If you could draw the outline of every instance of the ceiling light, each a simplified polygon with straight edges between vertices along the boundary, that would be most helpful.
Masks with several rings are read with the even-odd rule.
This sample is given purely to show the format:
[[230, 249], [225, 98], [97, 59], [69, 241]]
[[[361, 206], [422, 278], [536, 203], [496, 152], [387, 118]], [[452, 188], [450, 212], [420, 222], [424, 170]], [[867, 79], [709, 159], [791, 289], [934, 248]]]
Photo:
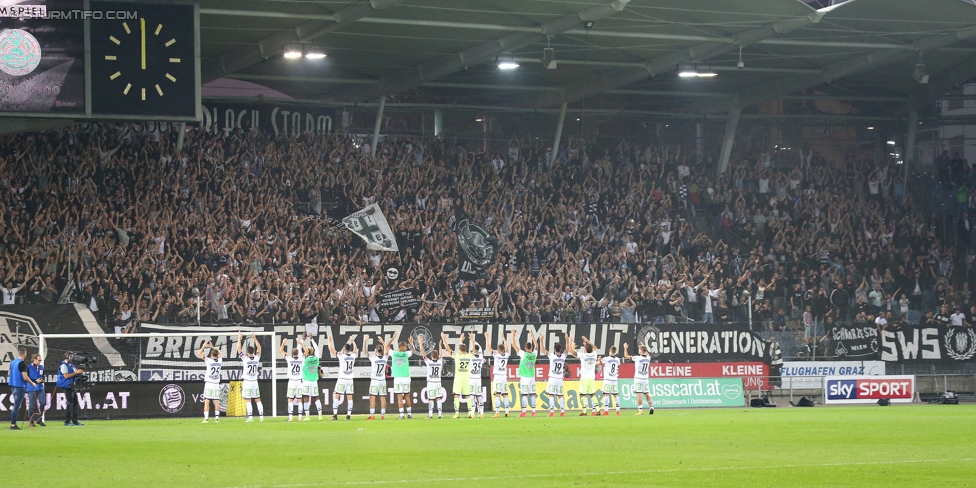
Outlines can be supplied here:
[[875, 128], [876, 127], [870, 126], [866, 128], [868, 129], [866, 130], [874, 130]]
[[704, 72], [686, 70], [678, 73], [678, 76], [682, 78], [709, 78], [717, 76], [717, 73], [713, 72], [704, 71]]
[[483, 122], [483, 119], [482, 118], [478, 118], [474, 120], [477, 122]]
[[739, 70], [745, 67], [745, 64], [742, 58], [742, 46], [739, 46], [739, 58], [736, 66]]
[[920, 84], [927, 84], [929, 81], [929, 76], [927, 73], [925, 65], [921, 63], [917, 64], [913, 73], [913, 78]]
[[888, 142], [887, 140], [887, 144], [890, 145], [894, 145], [897, 143], [894, 141], [889, 140]]
[[311, 48], [304, 54], [305, 58], [313, 60], [317, 60], [325, 58], [327, 56], [321, 49], [317, 48]]
[[497, 58], [497, 65], [499, 69], [504, 70], [512, 70], [518, 68], [519, 64], [515, 61], [512, 53], [501, 53]]
[[302, 57], [302, 51], [301, 46], [297, 45], [289, 45], [284, 48], [283, 52], [283, 56], [287, 59], [296, 59]]

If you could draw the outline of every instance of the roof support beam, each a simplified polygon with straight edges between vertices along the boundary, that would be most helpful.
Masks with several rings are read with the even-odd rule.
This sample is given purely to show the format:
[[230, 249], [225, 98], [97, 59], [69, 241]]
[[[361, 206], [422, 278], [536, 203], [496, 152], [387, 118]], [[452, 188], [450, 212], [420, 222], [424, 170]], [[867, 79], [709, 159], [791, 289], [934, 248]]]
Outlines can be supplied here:
[[[806, 76], [786, 76], [752, 86], [737, 93], [736, 103], [738, 107], [743, 108], [768, 99], [773, 99], [826, 83], [830, 83], [839, 79], [915, 55], [913, 51], [878, 50], [868, 54], [828, 64], [823, 68], [821, 76], [814, 77]], [[914, 43], [915, 51], [924, 52], [952, 45], [960, 41], [976, 37], [976, 26], [958, 30], [950, 34], [936, 35], [920, 39]]]
[[541, 107], [551, 106], [563, 102], [571, 103], [593, 95], [624, 86], [675, 69], [682, 63], [697, 62], [733, 50], [738, 46], [750, 45], [765, 39], [795, 31], [819, 22], [826, 13], [826, 10], [819, 10], [802, 17], [775, 22], [758, 28], [744, 31], [732, 36], [732, 43], [711, 41], [698, 44], [683, 50], [666, 53], [649, 60], [641, 67], [616, 69], [588, 76], [564, 86], [560, 93], [549, 94], [541, 96], [530, 102], [530, 106]]
[[[296, 42], [308, 42], [322, 35], [362, 19], [376, 11], [385, 9], [403, 2], [405, 0], [371, 0], [347, 6], [327, 16], [325, 20], [310, 20], [298, 25], [293, 29], [280, 32], [262, 39], [255, 44], [250, 44], [237, 47], [226, 53], [205, 62], [202, 66], [201, 82], [205, 83], [232, 73], [259, 62], [265, 58], [279, 54], [286, 44]], [[272, 13], [267, 13], [267, 17], [277, 17]], [[211, 14], [220, 9], [210, 9]], [[201, 9], [203, 14], [209, 9]]]
[[[467, 22], [370, 17], [359, 20], [364, 23], [419, 27], [452, 28], [471, 30], [484, 30], [506, 32], [542, 33], [542, 28], [535, 26], [522, 26], [473, 22]], [[568, 35], [580, 35], [591, 37], [624, 38], [695, 42], [718, 42], [736, 44], [732, 37], [693, 35], [667, 34], [649, 32], [626, 32], [610, 30], [601, 30], [569, 29], [562, 33]], [[912, 44], [876, 42], [835, 41], [789, 39], [762, 39], [756, 44], [790, 46], [800, 46], [820, 48], [859, 49], [881, 49], [914, 50]], [[314, 14], [230, 9], [200, 8], [200, 15], [252, 17], [267, 17], [309, 20], [334, 20], [334, 14]], [[957, 48], [972, 52], [972, 48]]]
[[397, 71], [380, 79], [379, 86], [370, 86], [340, 94], [338, 98], [342, 100], [358, 101], [401, 92], [418, 85], [438, 79], [461, 70], [493, 59], [503, 52], [509, 52], [534, 43], [543, 41], [548, 37], [563, 33], [588, 21], [596, 21], [610, 16], [623, 10], [630, 0], [610, 0], [604, 4], [592, 6], [575, 13], [562, 16], [546, 22], [540, 26], [540, 33], [515, 32], [496, 39], [477, 44], [460, 51], [439, 57], [416, 66]]

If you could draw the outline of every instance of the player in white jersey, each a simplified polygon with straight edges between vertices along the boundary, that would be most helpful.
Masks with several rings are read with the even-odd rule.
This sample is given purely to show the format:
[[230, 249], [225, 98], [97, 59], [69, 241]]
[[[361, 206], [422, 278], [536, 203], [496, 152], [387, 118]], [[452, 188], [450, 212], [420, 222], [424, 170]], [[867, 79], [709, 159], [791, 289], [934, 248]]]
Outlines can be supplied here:
[[579, 392], [581, 396], [585, 398], [586, 403], [580, 416], [587, 416], [587, 408], [592, 412], [592, 416], [599, 416], [598, 408], [594, 408], [593, 396], [596, 392], [595, 382], [596, 378], [597, 355], [594, 345], [584, 336], [582, 336], [583, 344], [583, 352], [576, 351], [575, 344], [572, 344], [569, 352], [580, 359], [580, 381]]
[[238, 357], [240, 358], [243, 364], [242, 379], [242, 397], [246, 405], [247, 417], [246, 422], [252, 422], [253, 418], [252, 399], [258, 411], [260, 421], [264, 421], [263, 409], [258, 382], [258, 378], [260, 369], [261, 347], [252, 331], [251, 337], [254, 344], [246, 347], [246, 354], [243, 348], [242, 334], [239, 331], [237, 346]]
[[[549, 417], [555, 416], [555, 409], [558, 403], [560, 410], [560, 417], [565, 416], [565, 409], [564, 386], [563, 382], [566, 370], [566, 363], [567, 355], [564, 351], [564, 347], [562, 343], [558, 343], [553, 346], [552, 354], [547, 353], [544, 343], [540, 343], [540, 355], [549, 357], [550, 362], [549, 367], [549, 374], [546, 391], [550, 398], [550, 412]], [[566, 336], [565, 342], [569, 344], [568, 334]]]
[[637, 399], [638, 407], [637, 415], [643, 415], [642, 404], [642, 397], [646, 397], [649, 408], [649, 414], [654, 414], [654, 409], [649, 390], [649, 368], [651, 360], [648, 354], [648, 347], [644, 344], [639, 344], [639, 355], [635, 356], [630, 356], [628, 352], [629, 343], [624, 343], [624, 359], [629, 360], [633, 360], [635, 364], [635, 373], [633, 387], [633, 391]]
[[609, 350], [609, 355], [599, 359], [602, 367], [603, 379], [603, 383], [601, 388], [604, 404], [603, 415], [608, 417], [612, 399], [616, 410], [616, 415], [620, 416], [620, 410], [618, 380], [620, 365], [620, 359], [614, 356], [617, 352], [616, 346], [611, 346]]
[[428, 399], [429, 413], [428, 418], [432, 420], [434, 409], [436, 404], [439, 419], [443, 418], [442, 413], [443, 403], [446, 399], [446, 391], [442, 386], [441, 380], [443, 371], [443, 360], [439, 350], [431, 350], [428, 358], [425, 348], [422, 335], [418, 335], [417, 340], [419, 352], [426, 366], [426, 375], [427, 381], [426, 392]]
[[338, 411], [342, 401], [342, 397], [345, 396], [347, 401], [347, 407], [346, 420], [350, 420], [353, 407], [353, 397], [354, 391], [353, 382], [355, 361], [359, 351], [354, 341], [355, 335], [343, 346], [343, 348], [338, 354], [333, 345], [333, 338], [330, 336], [327, 341], [328, 348], [332, 354], [338, 358], [339, 366], [338, 378], [334, 389], [333, 402], [333, 413], [332, 420], [338, 420]]
[[[385, 415], [387, 404], [387, 391], [386, 370], [390, 358], [389, 354], [393, 340], [392, 335], [390, 339], [386, 344], [380, 339], [373, 352], [368, 355], [371, 364], [370, 368], [370, 385], [369, 389], [370, 407], [370, 414], [367, 420], [375, 420], [376, 401], [379, 397], [381, 404], [381, 419], [385, 419]], [[362, 346], [363, 350], [367, 350], [368, 334], [364, 334]]]
[[[220, 385], [222, 362], [220, 351], [212, 345], [211, 341], [207, 340], [202, 346], [196, 355], [201, 359], [205, 361], [206, 365], [203, 410], [204, 419], [202, 423], [207, 423], [209, 419], [209, 406], [212, 401], [214, 408], [214, 415], [215, 423], [219, 422], [220, 402]], [[204, 353], [209, 347], [209, 354]]]
[[506, 417], [509, 417], [510, 407], [510, 403], [507, 384], [508, 378], [507, 364], [509, 357], [507, 345], [503, 339], [494, 351], [491, 348], [490, 330], [485, 333], [486, 341], [486, 349], [487, 353], [492, 355], [493, 362], [491, 379], [492, 391], [494, 398], [494, 418], [500, 417], [501, 408], [504, 407]]
[[292, 348], [290, 355], [286, 354], [285, 347], [289, 340], [287, 338], [282, 340], [279, 350], [280, 355], [286, 359], [288, 371], [288, 380], [286, 394], [286, 401], [288, 405], [288, 422], [294, 421], [294, 411], [297, 407], [298, 413], [298, 420], [301, 421], [303, 412], [302, 395], [302, 370], [304, 363], [304, 353], [303, 348], [296, 346]]
[[481, 346], [475, 343], [475, 333], [470, 334], [470, 349], [473, 353], [470, 366], [469, 394], [468, 397], [473, 403], [472, 415], [480, 418], [484, 418], [484, 406], [485, 400], [482, 379], [482, 373], [485, 362]]

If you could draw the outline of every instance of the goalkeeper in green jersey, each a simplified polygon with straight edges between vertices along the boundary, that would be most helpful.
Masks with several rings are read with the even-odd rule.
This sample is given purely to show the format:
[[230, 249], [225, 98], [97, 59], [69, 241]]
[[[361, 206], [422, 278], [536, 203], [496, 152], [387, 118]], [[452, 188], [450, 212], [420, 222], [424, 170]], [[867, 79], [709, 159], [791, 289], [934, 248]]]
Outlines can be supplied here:
[[511, 332], [511, 343], [514, 350], [520, 357], [518, 372], [520, 379], [520, 393], [522, 412], [519, 417], [525, 419], [527, 412], [527, 403], [532, 407], [532, 416], [535, 417], [536, 413], [536, 395], [535, 366], [538, 355], [536, 351], [539, 349], [538, 343], [541, 341], [541, 337], [535, 337], [529, 332], [529, 340], [524, 344], [524, 348], [520, 350], [518, 346], [514, 329]]
[[398, 350], [391, 354], [391, 371], [393, 378], [394, 393], [396, 394], [400, 420], [404, 419], [405, 409], [407, 417], [412, 419], [412, 401], [410, 387], [411, 380], [409, 366], [409, 360], [413, 352], [413, 339], [409, 338], [410, 344], [408, 348], [408, 342], [400, 341], [398, 345]]

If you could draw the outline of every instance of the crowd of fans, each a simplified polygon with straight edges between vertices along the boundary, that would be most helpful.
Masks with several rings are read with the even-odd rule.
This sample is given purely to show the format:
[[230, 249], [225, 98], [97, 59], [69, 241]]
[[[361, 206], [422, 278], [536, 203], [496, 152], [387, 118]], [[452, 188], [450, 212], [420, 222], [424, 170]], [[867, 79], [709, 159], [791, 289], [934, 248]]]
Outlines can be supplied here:
[[[727, 171], [716, 176], [714, 158], [672, 145], [603, 138], [571, 138], [554, 153], [536, 138], [513, 139], [490, 151], [474, 153], [447, 141], [392, 135], [379, 145], [374, 159], [365, 141], [349, 135], [277, 137], [256, 133], [187, 131], [181, 152], [172, 133], [149, 132], [139, 125], [95, 125], [6, 137], [0, 145], [0, 272], [4, 302], [55, 303], [63, 296], [130, 330], [142, 322], [196, 322], [199, 293], [203, 321], [355, 323], [389, 321], [454, 322], [467, 307], [494, 307], [498, 321], [589, 322], [752, 321], [768, 329], [801, 328], [812, 342], [833, 322], [873, 322], [884, 313], [888, 324], [924, 320], [924, 313], [968, 307], [974, 304], [965, 269], [958, 269], [953, 242], [940, 240], [932, 217], [913, 212], [900, 168], [864, 153], [852, 153], [843, 161], [827, 161], [814, 150], [784, 150], [740, 144]], [[459, 280], [454, 226], [460, 209], [499, 238], [498, 258], [480, 281]], [[379, 203], [396, 234], [400, 253], [369, 252], [358, 237], [335, 224], [343, 215], [372, 203]], [[423, 298], [417, 309], [388, 312], [377, 308], [377, 296], [387, 289], [413, 286]], [[389, 263], [400, 264], [403, 279], [392, 284], [380, 270]], [[976, 323], [976, 317], [963, 313], [962, 323]]]

